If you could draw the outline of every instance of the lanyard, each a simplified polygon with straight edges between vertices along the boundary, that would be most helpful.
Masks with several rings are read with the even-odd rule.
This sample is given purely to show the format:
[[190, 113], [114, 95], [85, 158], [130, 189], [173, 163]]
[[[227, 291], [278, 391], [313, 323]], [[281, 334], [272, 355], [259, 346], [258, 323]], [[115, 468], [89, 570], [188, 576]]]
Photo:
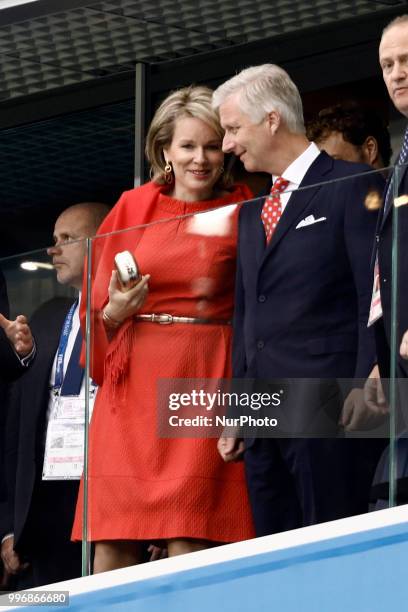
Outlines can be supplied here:
[[64, 386], [70, 385], [69, 379], [74, 375], [74, 385], [76, 390], [78, 383], [78, 377], [79, 379], [79, 389], [81, 385], [83, 375], [83, 371], [78, 362], [81, 343], [80, 333], [78, 334], [75, 343], [67, 369], [64, 381], [64, 362], [69, 336], [72, 329], [74, 313], [78, 304], [78, 299], [72, 305], [65, 319], [61, 333], [57, 353], [54, 384], [53, 387], [55, 391], [59, 391]]
[[77, 334], [72, 352], [68, 364], [61, 388], [61, 396], [79, 396], [84, 375], [84, 371], [79, 362], [82, 345], [83, 340], [81, 330], [79, 329]]

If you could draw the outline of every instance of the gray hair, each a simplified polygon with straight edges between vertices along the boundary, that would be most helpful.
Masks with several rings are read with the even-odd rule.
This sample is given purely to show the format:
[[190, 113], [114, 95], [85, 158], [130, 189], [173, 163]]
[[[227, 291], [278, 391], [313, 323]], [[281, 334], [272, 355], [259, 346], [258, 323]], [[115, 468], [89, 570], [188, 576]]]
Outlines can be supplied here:
[[408, 14], [403, 14], [405, 15], [398, 16], [386, 25], [382, 32], [382, 37], [389, 30], [395, 26], [397, 26], [401, 24], [408, 24]]
[[298, 89], [285, 70], [274, 64], [265, 64], [245, 69], [218, 87], [213, 94], [213, 106], [217, 109], [223, 104], [228, 97], [237, 93], [241, 111], [249, 116], [252, 122], [259, 124], [270, 111], [277, 111], [290, 131], [296, 133], [305, 133], [302, 102]]

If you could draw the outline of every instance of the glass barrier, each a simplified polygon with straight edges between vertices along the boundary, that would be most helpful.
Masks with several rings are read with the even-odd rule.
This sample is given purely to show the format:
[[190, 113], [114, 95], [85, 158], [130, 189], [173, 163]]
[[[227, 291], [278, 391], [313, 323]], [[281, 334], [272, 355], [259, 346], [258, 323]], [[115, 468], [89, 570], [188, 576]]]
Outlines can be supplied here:
[[[381, 296], [385, 316], [377, 318], [374, 276], [378, 211], [382, 207], [384, 176], [378, 171], [325, 181], [329, 168], [309, 179], [307, 185], [281, 198], [285, 209], [277, 223], [274, 199], [262, 197], [242, 203], [230, 198], [188, 204], [168, 197], [164, 191], [148, 187], [124, 195], [97, 237], [62, 247], [66, 261], [44, 251], [0, 260], [11, 304], [10, 319], [22, 313], [29, 318], [36, 344], [36, 355], [13, 388], [8, 404], [6, 471], [9, 475], [2, 521], [5, 531], [16, 528], [17, 550], [26, 559], [48, 532], [39, 522], [40, 508], [63, 503], [55, 533], [64, 532], [61, 541], [54, 537], [61, 557], [68, 558], [71, 536], [83, 554], [78, 573], [86, 574], [163, 556], [172, 555], [362, 513], [403, 502], [404, 448], [400, 441], [403, 430], [404, 359], [398, 357], [401, 334], [408, 326], [398, 298], [403, 286], [404, 254], [402, 250], [404, 206], [392, 217], [402, 240], [384, 245], [393, 252], [392, 266], [379, 248], [379, 266], [391, 291]], [[80, 263], [88, 255], [80, 309], [84, 346], [77, 346], [76, 363], [81, 350], [85, 374], [79, 391], [55, 402], [49, 388], [55, 386], [55, 360], [69, 308], [77, 294], [66, 274], [75, 244], [80, 246]], [[54, 519], [44, 512], [50, 534], [54, 534]], [[272, 235], [267, 245], [261, 214]], [[382, 370], [382, 398], [376, 366], [379, 362]], [[55, 270], [45, 267], [53, 256]], [[78, 506], [76, 499], [82, 469]], [[42, 481], [44, 458], [46, 482]]]
[[[387, 458], [393, 414], [392, 381], [383, 381], [387, 402], [377, 396], [375, 323], [368, 324], [372, 300], [376, 226], [385, 182], [382, 172], [362, 173], [325, 182], [326, 171], [309, 178], [307, 186], [293, 192], [277, 224], [273, 198], [260, 198], [237, 205], [208, 202], [186, 204], [165, 195], [165, 189], [128, 193], [118, 204], [102, 234], [91, 241], [91, 264], [88, 269], [89, 363], [91, 378], [99, 385], [90, 428], [84, 521], [77, 515], [74, 533], [96, 543], [95, 561], [98, 572], [108, 559], [147, 560], [154, 544], [160, 552], [168, 546], [168, 554], [211, 546], [362, 513], [382, 507], [385, 485], [387, 506], [396, 502], [387, 493], [394, 483], [381, 479], [381, 470], [390, 469]], [[269, 216], [272, 236], [267, 246], [261, 215]], [[132, 275], [138, 270], [143, 278], [133, 287]], [[118, 279], [118, 265], [124, 275], [124, 287]], [[245, 444], [244, 462], [230, 460], [242, 458], [242, 438]], [[129, 251], [136, 263], [126, 261]], [[217, 444], [226, 461], [217, 454]]]
[[408, 503], [408, 473], [407, 464], [408, 452], [407, 429], [408, 390], [407, 383], [408, 365], [408, 324], [405, 301], [405, 288], [407, 272], [407, 255], [406, 251], [408, 202], [406, 177], [407, 163], [394, 166], [386, 192], [383, 213], [377, 231], [377, 257], [379, 285], [381, 292], [381, 301], [383, 316], [377, 326], [377, 343], [381, 352], [386, 352], [386, 357], [382, 358], [384, 377], [389, 370], [390, 426], [390, 440], [389, 453], [384, 459], [383, 486], [389, 483], [388, 505]]

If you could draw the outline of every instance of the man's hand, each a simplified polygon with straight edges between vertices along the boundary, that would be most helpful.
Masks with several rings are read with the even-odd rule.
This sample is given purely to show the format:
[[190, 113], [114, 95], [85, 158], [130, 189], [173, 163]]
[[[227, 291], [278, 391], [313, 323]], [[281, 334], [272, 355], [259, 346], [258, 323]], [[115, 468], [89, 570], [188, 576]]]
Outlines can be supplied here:
[[4, 540], [1, 545], [1, 556], [4, 566], [4, 568], [7, 574], [14, 575], [19, 573], [26, 569], [30, 565], [26, 562], [22, 563], [17, 552], [14, 551], [14, 537], [9, 537]]
[[224, 461], [227, 462], [237, 461], [241, 459], [244, 451], [244, 442], [242, 439], [238, 438], [221, 436], [217, 443], [217, 447], [220, 454]]
[[400, 354], [402, 358], [407, 359], [408, 359], [408, 329], [404, 334], [401, 342], [400, 349]]
[[374, 429], [380, 426], [389, 412], [389, 407], [384, 394], [379, 373], [378, 366], [375, 366], [367, 379], [363, 389], [356, 388], [351, 390], [345, 401], [339, 423], [347, 431], [365, 430]]
[[0, 326], [5, 332], [6, 336], [13, 346], [15, 351], [20, 357], [24, 357], [30, 354], [34, 345], [33, 337], [25, 315], [19, 315], [14, 321], [6, 319], [0, 312]]

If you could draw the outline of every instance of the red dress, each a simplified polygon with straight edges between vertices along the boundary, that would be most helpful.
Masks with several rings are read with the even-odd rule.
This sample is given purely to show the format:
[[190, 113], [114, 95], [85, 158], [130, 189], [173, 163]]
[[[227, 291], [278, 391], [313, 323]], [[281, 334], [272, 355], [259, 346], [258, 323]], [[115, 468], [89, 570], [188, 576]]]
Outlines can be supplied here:
[[[232, 318], [238, 207], [229, 206], [213, 212], [182, 218], [173, 218], [250, 198], [250, 192], [242, 185], [221, 199], [196, 203], [178, 201], [165, 195], [164, 188], [151, 183], [123, 195], [100, 229], [99, 233], [165, 219], [171, 220], [115, 236], [97, 239], [92, 264], [96, 272], [93, 295], [94, 327], [94, 354], [92, 370], [100, 385], [90, 427], [88, 517], [89, 539], [96, 541], [110, 539], [150, 540], [177, 538], [195, 538], [223, 542], [231, 542], [250, 538], [254, 536], [242, 463], [224, 464], [217, 451], [215, 439], [159, 438], [156, 431], [157, 411], [157, 381], [162, 378], [227, 378], [231, 376], [231, 325], [174, 323], [167, 325], [129, 319], [109, 344], [97, 313], [107, 299], [107, 288], [114, 254], [125, 249], [133, 251], [142, 273], [151, 275], [148, 298], [139, 313], [165, 313], [180, 316], [226, 321]], [[82, 538], [82, 484], [73, 531], [73, 540]]]

